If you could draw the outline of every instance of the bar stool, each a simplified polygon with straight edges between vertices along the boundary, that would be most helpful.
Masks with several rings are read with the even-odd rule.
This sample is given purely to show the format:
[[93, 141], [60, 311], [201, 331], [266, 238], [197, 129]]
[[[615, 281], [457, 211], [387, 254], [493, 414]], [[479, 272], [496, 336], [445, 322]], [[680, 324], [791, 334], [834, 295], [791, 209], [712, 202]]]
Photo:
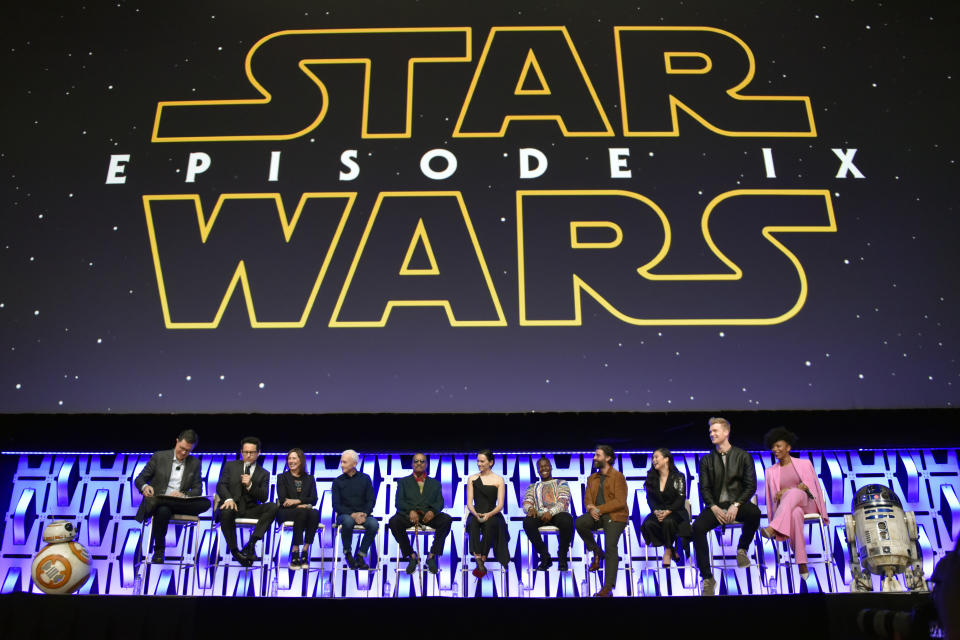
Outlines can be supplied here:
[[[823, 557], [819, 560], [812, 560], [808, 557], [807, 565], [824, 565], [827, 575], [828, 592], [832, 593], [836, 592], [836, 580], [835, 576], [836, 566], [833, 554], [832, 542], [827, 527], [819, 513], [804, 514], [804, 524], [808, 534], [810, 527], [815, 525], [819, 530]], [[793, 578], [794, 574], [793, 568], [796, 564], [795, 555], [788, 540], [784, 541], [783, 547], [787, 557], [785, 563], [781, 564], [780, 559], [780, 549], [776, 549], [776, 574], [778, 581], [781, 574], [781, 568], [785, 572], [787, 580], [791, 587], [791, 591], [795, 593], [799, 591], [799, 571], [797, 575], [798, 579], [795, 584]]]
[[[420, 594], [422, 597], [424, 584], [423, 577], [423, 564], [425, 560], [425, 555], [422, 551], [422, 547], [426, 544], [425, 538], [436, 533], [435, 529], [428, 525], [417, 524], [419, 525], [405, 529], [405, 534], [414, 536], [413, 545], [419, 559], [418, 565], [416, 582], [420, 588]], [[402, 560], [400, 556], [400, 551], [398, 547], [395, 559], [395, 576], [394, 583], [396, 590], [393, 595], [399, 594], [400, 564]], [[439, 590], [439, 575], [435, 575], [433, 580], [428, 580], [428, 585], [433, 585], [433, 595], [436, 595]], [[428, 588], [428, 596], [430, 595]]]
[[[290, 588], [289, 563], [289, 551], [292, 545], [292, 530], [294, 521], [280, 521], [275, 526], [271, 540], [270, 565], [271, 578], [270, 583], [270, 597], [277, 597], [279, 588], [286, 590]], [[325, 556], [322, 543], [319, 567], [311, 564], [307, 571], [314, 571], [319, 570], [322, 577], [325, 564]], [[318, 522], [317, 539], [322, 540], [325, 525]], [[311, 548], [301, 544], [301, 554], [305, 550], [309, 556]], [[282, 575], [285, 577], [284, 586], [280, 585], [281, 570], [284, 570]]]
[[[620, 537], [620, 541], [624, 546], [627, 558], [627, 565], [624, 570], [628, 586], [628, 591], [633, 591], [635, 587], [635, 578], [630, 531], [631, 522], [628, 518], [627, 525]], [[591, 596], [594, 591], [599, 591], [602, 587], [602, 580], [597, 574], [602, 572], [588, 572], [590, 554], [585, 548], [582, 560], [585, 575], [583, 595]], [[604, 532], [601, 527], [593, 532], [598, 545], [603, 549], [602, 543]], [[620, 562], [618, 553], [618, 572]], [[636, 596], [635, 592], [628, 595]]]
[[[176, 572], [179, 580], [177, 591], [179, 595], [194, 595], [194, 581], [189, 579], [190, 570], [195, 568], [198, 543], [197, 535], [199, 520], [198, 516], [179, 514], [173, 514], [169, 522], [170, 526], [174, 528], [178, 541], [177, 546], [183, 549], [175, 561], [166, 560], [162, 563], [154, 563], [148, 559], [150, 555], [150, 543], [152, 539], [153, 518], [148, 518], [141, 524], [141, 546], [142, 560], [139, 564], [134, 585], [134, 593], [142, 596], [147, 586], [149, 568], [156, 566], [177, 566]], [[166, 538], [163, 545], [166, 549]]]
[[[527, 568], [527, 583], [521, 587], [526, 591], [531, 591], [534, 589], [535, 577], [535, 572], [532, 561], [532, 544], [528, 536], [526, 544]], [[545, 544], [549, 545], [545, 536], [551, 535], [557, 538], [559, 544], [559, 528], [553, 525], [543, 525], [538, 527], [541, 536], [544, 540]], [[568, 548], [568, 560], [570, 550]], [[568, 574], [570, 570], [568, 567]]]
[[[263, 596], [264, 578], [265, 574], [269, 574], [270, 549], [270, 539], [266, 537], [263, 541], [263, 552], [260, 563], [250, 567], [241, 567], [243, 584], [240, 588], [246, 593], [249, 585], [253, 584], [255, 594]], [[213, 538], [213, 556], [214, 560], [210, 567], [212, 575], [210, 581], [211, 587], [215, 582], [216, 575], [222, 561], [228, 566], [239, 566], [230, 559], [221, 559], [220, 542], [222, 535], [219, 513], [220, 496], [216, 495], [213, 502], [213, 511], [215, 518], [211, 526], [211, 534]], [[238, 517], [233, 520], [237, 529], [238, 545], [241, 549], [244, 545], [243, 538], [243, 531], [252, 533], [259, 519]], [[253, 573], [260, 571], [260, 579], [254, 582]]]
[[[374, 571], [376, 583], [378, 588], [377, 593], [378, 597], [382, 596], [383, 586], [382, 564], [380, 560], [381, 538], [383, 531], [382, 525], [377, 531], [374, 544], [371, 548], [376, 551], [376, 562], [369, 570], [353, 570], [367, 573], [366, 589], [362, 589], [366, 597], [370, 597], [370, 587], [372, 582], [369, 578], [369, 573]], [[341, 525], [334, 524], [332, 531], [334, 550], [333, 563], [331, 571], [333, 583], [331, 590], [331, 597], [335, 597], [335, 585], [342, 582], [345, 559], [341, 563], [339, 542]], [[363, 534], [366, 530], [358, 526], [353, 529], [353, 535]], [[345, 586], [344, 591], [340, 596], [345, 598]]]
[[[468, 589], [470, 573], [468, 570], [468, 558], [474, 556], [469, 551], [469, 535], [466, 526], [467, 518], [469, 514], [468, 506], [464, 505], [462, 548], [464, 552], [461, 561], [461, 568], [463, 591], [463, 597], [469, 597], [470, 589]], [[507, 568], [495, 561], [497, 567], [491, 570], [499, 573], [500, 588], [499, 595], [502, 597], [508, 597], [508, 575]], [[478, 578], [474, 583], [474, 593], [476, 589], [476, 586], [482, 578]], [[487, 552], [487, 561], [493, 549]], [[490, 572], [491, 568], [488, 567], [486, 571]]]
[[[638, 583], [637, 592], [643, 596], [647, 596], [647, 584], [643, 575], [648, 576], [652, 573], [656, 576], [652, 595], [657, 595], [656, 585], [663, 585], [665, 576], [669, 580], [669, 571], [676, 568], [682, 588], [695, 592], [698, 585], [696, 567], [691, 562], [691, 557], [686, 557], [686, 563], [682, 568], [676, 561], [675, 555], [670, 569], [664, 569], [662, 565], [663, 547], [644, 543], [644, 553], [643, 568], [640, 572], [641, 576]], [[691, 511], [691, 500], [686, 500], [684, 506], [689, 518]]]
[[[722, 577], [723, 572], [731, 569], [735, 571], [741, 568], [736, 564], [736, 554], [731, 561], [724, 538], [728, 529], [742, 529], [743, 523], [736, 522], [725, 525], [719, 525], [719, 536], [720, 554], [718, 563], [714, 548], [714, 538], [717, 534], [717, 527], [708, 533], [708, 539], [711, 569], [719, 569]], [[743, 569], [749, 573], [751, 569], [755, 569], [757, 574], [757, 584], [769, 592], [770, 586], [765, 574], [765, 570], [760, 559], [760, 550], [763, 544], [758, 531], [754, 535], [754, 552], [749, 566]], [[756, 505], [758, 500], [754, 495], [750, 501]], [[731, 545], [733, 537], [731, 533]]]

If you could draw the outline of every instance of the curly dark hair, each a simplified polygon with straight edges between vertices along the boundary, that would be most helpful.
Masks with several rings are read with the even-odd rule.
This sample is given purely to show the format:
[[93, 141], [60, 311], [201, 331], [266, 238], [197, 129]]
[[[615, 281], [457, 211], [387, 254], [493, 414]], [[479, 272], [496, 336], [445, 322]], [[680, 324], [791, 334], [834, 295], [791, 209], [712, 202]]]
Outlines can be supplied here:
[[782, 426], [778, 426], [768, 431], [764, 436], [764, 442], [767, 449], [770, 449], [777, 441], [783, 441], [792, 447], [797, 442], [798, 438], [795, 433]]

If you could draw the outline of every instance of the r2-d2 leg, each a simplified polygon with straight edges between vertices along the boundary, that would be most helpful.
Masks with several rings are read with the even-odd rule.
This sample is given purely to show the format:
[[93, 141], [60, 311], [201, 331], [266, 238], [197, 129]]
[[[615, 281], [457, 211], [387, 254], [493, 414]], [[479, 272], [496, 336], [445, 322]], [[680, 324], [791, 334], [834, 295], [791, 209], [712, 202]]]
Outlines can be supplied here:
[[848, 552], [848, 557], [852, 576], [851, 587], [851, 592], [870, 592], [874, 589], [869, 573], [862, 570], [860, 561], [858, 556], [855, 536], [856, 532], [856, 524], [854, 518], [849, 515], [845, 515], [844, 518]]
[[928, 588], [926, 580], [924, 579], [923, 562], [922, 556], [919, 552], [919, 534], [914, 512], [905, 512], [908, 532], [911, 543], [911, 547], [909, 551], [912, 562], [907, 567], [904, 575], [907, 588], [912, 592], [927, 592]]

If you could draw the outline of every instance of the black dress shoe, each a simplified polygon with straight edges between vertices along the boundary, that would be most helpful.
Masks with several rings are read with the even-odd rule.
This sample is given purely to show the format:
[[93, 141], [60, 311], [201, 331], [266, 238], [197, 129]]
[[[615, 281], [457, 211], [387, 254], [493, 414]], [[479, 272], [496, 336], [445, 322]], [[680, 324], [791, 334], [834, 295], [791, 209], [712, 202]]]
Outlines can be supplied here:
[[568, 558], [564, 556], [559, 558], [558, 567], [559, 572], [565, 572], [569, 571], [569, 565]]
[[413, 575], [416, 571], [419, 563], [419, 559], [416, 553], [412, 553], [407, 559], [407, 565], [404, 571], [409, 575]]
[[254, 545], [249, 543], [241, 549], [241, 555], [245, 557], [249, 560], [250, 564], [256, 564], [261, 562], [261, 558], [256, 554], [256, 550]]
[[355, 568], [358, 570], [369, 570], [370, 568], [366, 562], [364, 555], [358, 554], [355, 558]]
[[253, 560], [242, 551], [238, 550], [234, 550], [230, 552], [233, 558], [233, 559], [243, 567], [248, 568], [253, 566]]
[[541, 556], [540, 561], [536, 569], [538, 571], [547, 571], [553, 564], [553, 560], [549, 555]]
[[344, 560], [351, 571], [357, 569], [357, 564], [355, 559], [353, 555], [348, 551], [344, 551]]
[[165, 559], [165, 555], [163, 550], [155, 550], [152, 556], [151, 561], [152, 564], [160, 564], [164, 563]]

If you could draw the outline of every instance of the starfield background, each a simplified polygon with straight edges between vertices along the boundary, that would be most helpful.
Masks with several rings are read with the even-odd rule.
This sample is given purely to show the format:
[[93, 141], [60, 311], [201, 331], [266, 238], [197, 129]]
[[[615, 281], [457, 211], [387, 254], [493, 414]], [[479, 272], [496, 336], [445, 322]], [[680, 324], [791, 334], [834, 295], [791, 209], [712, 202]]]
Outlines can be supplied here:
[[[514, 3], [474, 5], [435, 2], [99, 3], [11, 7], [3, 24], [2, 213], [0, 217], [0, 410], [7, 413], [303, 413], [603, 411], [717, 411], [779, 409], [948, 408], [958, 402], [956, 156], [954, 28], [958, 17], [954, 4], [850, 2]], [[699, 224], [704, 208], [717, 194], [736, 189], [820, 189], [830, 192], [836, 232], [783, 234], [780, 238], [804, 267], [809, 289], [805, 304], [792, 319], [770, 326], [631, 326], [584, 294], [581, 326], [519, 326], [516, 190], [526, 189], [623, 189], [645, 195], [667, 213], [674, 241], [658, 271], [677, 274], [724, 269], [704, 243]], [[222, 193], [278, 193], [291, 213], [304, 192], [358, 193], [303, 329], [253, 329], [238, 286], [216, 329], [166, 329], [142, 198], [146, 195], [198, 194], [207, 216]], [[257, 98], [243, 68], [246, 53], [261, 37], [284, 29], [471, 27], [471, 62], [418, 64], [414, 78], [411, 137], [376, 140], [360, 136], [364, 80], [358, 65], [324, 65], [316, 70], [330, 92], [329, 111], [317, 129], [290, 141], [150, 142], [158, 101]], [[506, 326], [453, 327], [440, 307], [395, 308], [382, 328], [343, 328], [327, 326], [380, 192], [424, 190], [461, 192]], [[817, 137], [724, 137], [680, 113], [678, 138], [624, 137], [617, 77], [614, 26], [708, 26], [728, 31], [746, 42], [756, 58], [756, 73], [744, 95], [810, 96]], [[570, 272], [580, 268], [610, 301], [634, 316], [766, 317], [786, 311], [798, 295], [797, 273], [760, 235], [761, 226], [813, 219], [775, 204], [743, 207], [711, 228], [716, 242], [744, 268], [743, 282], [684, 283], [643, 281], [635, 272], [659, 249], [663, 233], [654, 216], [639, 217], [621, 252], [587, 260], [543, 250], [568, 272], [541, 296], [538, 309], [567, 314], [571, 307]], [[564, 137], [555, 122], [512, 122], [503, 138], [455, 138], [452, 134], [491, 26], [566, 26], [614, 134], [610, 137]], [[248, 258], [256, 310], [264, 317], [302, 307], [329, 245], [329, 228], [285, 247], [273, 203], [245, 202], [201, 246], [194, 214], [161, 250], [174, 318], [214, 318], [239, 257]], [[420, 211], [401, 202], [398, 215], [379, 229], [385, 242], [362, 263], [394, 280], [371, 280], [344, 311], [369, 315], [404, 286], [398, 271]], [[483, 316], [493, 307], [486, 286], [476, 287], [476, 257], [460, 249], [459, 227], [429, 237], [441, 273], [437, 290], [458, 293]], [[592, 219], [620, 213], [560, 203], [524, 232], [533, 256], [539, 239], [557, 233], [548, 216]], [[455, 153], [459, 168], [449, 180], [430, 180], [420, 171], [420, 157], [435, 147]], [[542, 178], [519, 179], [519, 148], [537, 147], [550, 161]], [[608, 147], [629, 148], [630, 179], [611, 179]], [[124, 184], [105, 184], [112, 154], [129, 154]], [[865, 177], [835, 177], [841, 162], [833, 149], [857, 150], [852, 162]], [[357, 148], [358, 179], [341, 182], [341, 152]], [[189, 154], [208, 153], [211, 167], [186, 184]], [[267, 181], [272, 150], [282, 152], [277, 182]], [[771, 148], [777, 178], [766, 177], [762, 148]], [[412, 266], [430, 266], [419, 249]], [[666, 104], [667, 96], [649, 95], [652, 105]]]

